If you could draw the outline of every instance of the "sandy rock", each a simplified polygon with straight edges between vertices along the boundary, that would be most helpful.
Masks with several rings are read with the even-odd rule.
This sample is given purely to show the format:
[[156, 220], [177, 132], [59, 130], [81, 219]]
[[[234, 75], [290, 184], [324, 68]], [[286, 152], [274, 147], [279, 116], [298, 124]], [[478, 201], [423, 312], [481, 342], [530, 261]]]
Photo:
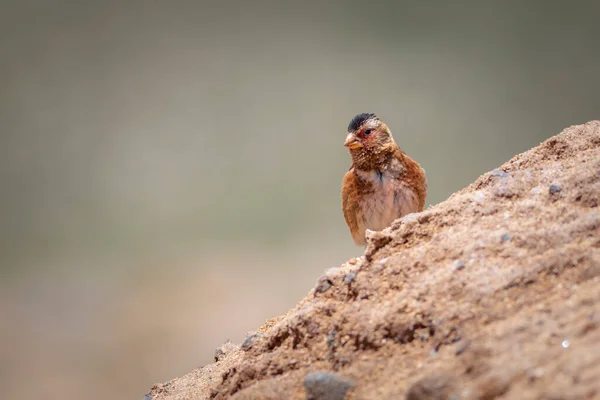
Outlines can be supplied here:
[[317, 370], [325, 382], [352, 382], [340, 398], [355, 399], [551, 399], [600, 399], [600, 202], [600, 121], [571, 127], [481, 177], [440, 204], [398, 220], [382, 232], [370, 232], [364, 256], [327, 271], [307, 297], [286, 315], [266, 322], [241, 348], [232, 347], [215, 362], [187, 375], [153, 387], [148, 396], [154, 399], [304, 399], [314, 394], [320, 379], [305, 379]]

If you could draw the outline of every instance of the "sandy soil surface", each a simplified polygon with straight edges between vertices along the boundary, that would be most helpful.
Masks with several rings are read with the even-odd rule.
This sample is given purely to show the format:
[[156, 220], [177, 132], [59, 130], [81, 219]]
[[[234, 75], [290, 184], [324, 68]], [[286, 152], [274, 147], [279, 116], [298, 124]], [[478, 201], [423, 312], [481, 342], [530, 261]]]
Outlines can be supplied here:
[[364, 256], [327, 271], [306, 298], [285, 315], [268, 321], [241, 344], [226, 343], [216, 351], [214, 363], [152, 388], [146, 399], [411, 399], [600, 399], [600, 156], [600, 121], [570, 127], [533, 149], [519, 155], [436, 206], [396, 221], [388, 229], [370, 234]]

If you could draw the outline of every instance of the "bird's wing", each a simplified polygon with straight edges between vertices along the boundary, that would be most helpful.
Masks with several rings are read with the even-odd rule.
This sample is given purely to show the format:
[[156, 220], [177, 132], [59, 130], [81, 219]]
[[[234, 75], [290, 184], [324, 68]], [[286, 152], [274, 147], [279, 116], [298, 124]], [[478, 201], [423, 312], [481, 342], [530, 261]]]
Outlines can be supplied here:
[[357, 244], [361, 244], [364, 242], [364, 238], [359, 231], [359, 226], [358, 222], [359, 214], [358, 194], [356, 176], [351, 168], [344, 176], [342, 184], [342, 208], [345, 219], [354, 240]]
[[394, 153], [393, 156], [401, 161], [404, 166], [404, 169], [402, 175], [402, 180], [410, 187], [414, 189], [418, 199], [418, 211], [422, 211], [426, 200], [427, 182], [425, 172], [419, 163], [418, 163], [398, 148]]

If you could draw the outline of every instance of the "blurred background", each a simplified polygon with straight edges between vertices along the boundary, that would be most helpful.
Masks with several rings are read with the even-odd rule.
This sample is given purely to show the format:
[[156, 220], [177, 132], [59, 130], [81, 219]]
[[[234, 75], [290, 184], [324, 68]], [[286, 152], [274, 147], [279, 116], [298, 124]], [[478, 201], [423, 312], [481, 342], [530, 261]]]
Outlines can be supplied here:
[[599, 117], [600, 96], [599, 3], [594, 1], [355, 1], [301, 2], [193, 1], [95, 2], [90, 1], [3, 1], [0, 17], [0, 379], [3, 399], [142, 398], [154, 382], [163, 382], [212, 361], [214, 349], [228, 339], [238, 342], [269, 318], [285, 313], [311, 289], [321, 272], [363, 252], [353, 245], [341, 214], [339, 187], [350, 160], [343, 143], [349, 120], [359, 112], [376, 112], [391, 128], [398, 144], [425, 167], [430, 185], [428, 204], [438, 203], [482, 174], [566, 128]]

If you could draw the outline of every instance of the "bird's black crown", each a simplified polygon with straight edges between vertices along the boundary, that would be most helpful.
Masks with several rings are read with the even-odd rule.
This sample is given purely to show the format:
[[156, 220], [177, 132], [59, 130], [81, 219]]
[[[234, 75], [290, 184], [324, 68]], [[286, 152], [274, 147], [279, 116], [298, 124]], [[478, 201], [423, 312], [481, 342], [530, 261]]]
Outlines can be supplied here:
[[368, 120], [372, 119], [379, 120], [379, 118], [373, 113], [363, 113], [356, 115], [350, 122], [350, 123], [348, 127], [348, 131], [355, 131], [359, 129], [362, 124]]

